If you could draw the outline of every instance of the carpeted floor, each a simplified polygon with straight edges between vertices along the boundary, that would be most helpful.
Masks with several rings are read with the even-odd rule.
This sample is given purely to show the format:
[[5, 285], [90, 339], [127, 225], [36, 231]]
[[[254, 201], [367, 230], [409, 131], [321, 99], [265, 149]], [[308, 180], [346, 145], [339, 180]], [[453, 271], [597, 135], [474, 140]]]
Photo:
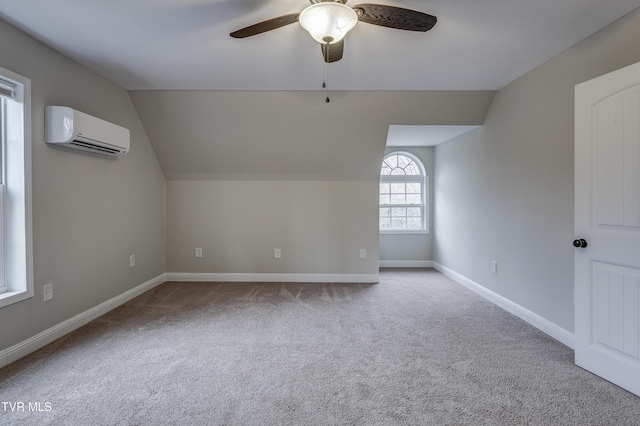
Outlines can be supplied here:
[[568, 425], [640, 425], [640, 398], [633, 395], [573, 365], [573, 351], [433, 270], [382, 270], [380, 284], [165, 283], [48, 346], [0, 370], [0, 401], [5, 402], [39, 402], [41, 411], [13, 411], [0, 405], [0, 425]]

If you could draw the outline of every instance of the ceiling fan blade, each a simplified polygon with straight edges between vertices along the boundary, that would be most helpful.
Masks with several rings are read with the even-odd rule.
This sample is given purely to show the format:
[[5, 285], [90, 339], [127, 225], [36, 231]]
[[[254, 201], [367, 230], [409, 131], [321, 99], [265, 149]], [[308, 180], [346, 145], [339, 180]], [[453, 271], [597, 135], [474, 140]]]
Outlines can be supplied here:
[[294, 23], [298, 21], [299, 14], [297, 12], [292, 14], [284, 15], [254, 24], [231, 33], [230, 36], [236, 38], [243, 38], [263, 33], [269, 31]]
[[435, 25], [437, 21], [436, 17], [425, 13], [393, 6], [373, 4], [361, 4], [353, 7], [357, 14], [359, 21], [380, 26], [404, 30], [425, 32], [431, 29]]
[[328, 63], [339, 61], [343, 57], [344, 43], [344, 39], [337, 42], [329, 45], [325, 44], [321, 44], [321, 47], [324, 60]]

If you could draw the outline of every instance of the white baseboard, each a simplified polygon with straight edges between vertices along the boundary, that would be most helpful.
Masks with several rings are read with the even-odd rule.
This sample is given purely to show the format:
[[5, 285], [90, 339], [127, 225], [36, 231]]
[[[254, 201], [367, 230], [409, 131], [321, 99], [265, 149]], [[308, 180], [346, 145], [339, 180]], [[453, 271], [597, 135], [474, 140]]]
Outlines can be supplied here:
[[132, 299], [166, 281], [164, 273], [97, 306], [75, 316], [28, 339], [4, 350], [0, 351], [0, 368], [5, 366], [37, 350], [84, 325]]
[[187, 273], [169, 272], [165, 274], [167, 281], [180, 282], [291, 282], [314, 283], [379, 283], [379, 274], [319, 274], [275, 273]]
[[379, 260], [379, 266], [383, 268], [430, 268], [434, 267], [434, 262], [430, 260]]
[[560, 342], [573, 349], [575, 348], [575, 335], [563, 328], [534, 313], [510, 300], [490, 290], [452, 270], [434, 261], [434, 268], [441, 272], [445, 275], [509, 312], [542, 331]]

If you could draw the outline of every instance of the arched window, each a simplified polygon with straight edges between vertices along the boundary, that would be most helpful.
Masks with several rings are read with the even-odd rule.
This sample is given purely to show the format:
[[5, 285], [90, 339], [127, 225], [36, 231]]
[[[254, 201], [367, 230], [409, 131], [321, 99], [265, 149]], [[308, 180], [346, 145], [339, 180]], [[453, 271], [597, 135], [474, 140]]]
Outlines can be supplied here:
[[426, 174], [422, 163], [414, 156], [405, 152], [394, 152], [385, 156], [382, 164], [380, 182], [379, 209], [379, 228], [381, 232], [428, 232], [427, 208], [426, 204], [428, 187]]

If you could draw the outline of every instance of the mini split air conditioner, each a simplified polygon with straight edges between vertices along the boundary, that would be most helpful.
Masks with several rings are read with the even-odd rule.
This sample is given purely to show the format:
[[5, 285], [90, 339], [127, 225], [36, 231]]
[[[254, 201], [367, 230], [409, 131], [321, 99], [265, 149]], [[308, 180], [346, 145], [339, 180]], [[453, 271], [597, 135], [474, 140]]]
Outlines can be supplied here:
[[113, 156], [125, 154], [129, 151], [130, 143], [130, 133], [128, 129], [116, 125], [65, 106], [46, 106], [46, 143], [63, 148], [72, 149]]

